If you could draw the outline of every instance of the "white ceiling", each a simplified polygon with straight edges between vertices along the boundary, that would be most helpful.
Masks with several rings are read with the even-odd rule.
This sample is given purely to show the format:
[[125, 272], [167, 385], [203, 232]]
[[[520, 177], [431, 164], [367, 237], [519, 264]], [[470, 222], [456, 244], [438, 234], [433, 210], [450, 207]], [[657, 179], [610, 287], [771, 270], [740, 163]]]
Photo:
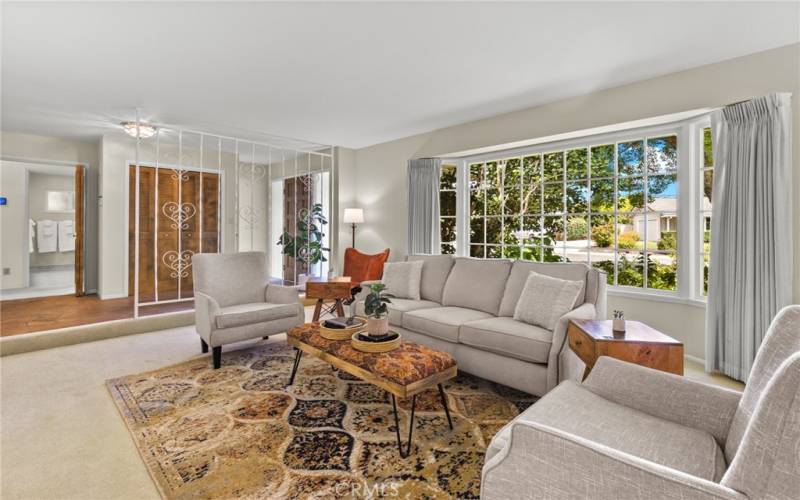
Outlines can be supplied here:
[[95, 135], [125, 119], [132, 119], [138, 106], [144, 117], [161, 122], [267, 133], [350, 147], [361, 147], [644, 79], [800, 41], [800, 3], [735, 2], [689, 3], [338, 3], [156, 3], [56, 4], [2, 3], [2, 129], [60, 135]]

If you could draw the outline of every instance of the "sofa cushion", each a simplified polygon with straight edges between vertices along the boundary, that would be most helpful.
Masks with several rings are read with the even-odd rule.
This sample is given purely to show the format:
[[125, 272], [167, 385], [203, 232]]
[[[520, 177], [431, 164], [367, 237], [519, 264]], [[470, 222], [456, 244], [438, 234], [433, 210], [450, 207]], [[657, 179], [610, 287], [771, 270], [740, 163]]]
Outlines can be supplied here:
[[459, 342], [479, 349], [535, 363], [547, 363], [552, 341], [552, 332], [540, 327], [531, 325], [506, 317], [495, 317], [467, 323], [461, 326], [459, 333]]
[[497, 315], [511, 267], [511, 261], [505, 260], [465, 258], [456, 258], [454, 265], [449, 275], [444, 288], [442, 302], [443, 306], [453, 306], [474, 309]]
[[544, 275], [531, 271], [514, 312], [515, 320], [542, 327], [552, 332], [560, 318], [575, 308], [579, 295], [583, 293], [584, 282], [565, 280]]
[[257, 323], [265, 322], [285, 318], [293, 317], [298, 315], [298, 304], [248, 303], [223, 307], [215, 317], [215, 321], [218, 328], [229, 328]]
[[[401, 327], [403, 314], [407, 312], [422, 309], [437, 308], [442, 306], [440, 304], [432, 301], [391, 298], [391, 303], [387, 304], [389, 315], [389, 324], [396, 326]], [[356, 304], [356, 310], [357, 314], [365, 316], [364, 301], [361, 301]]]
[[574, 381], [566, 380], [526, 410], [496, 434], [487, 451], [487, 460], [505, 447], [511, 436], [511, 428], [515, 422], [526, 421], [554, 428], [667, 467], [717, 483], [725, 472], [726, 464], [721, 449], [711, 434], [652, 416], [609, 401], [582, 387]]
[[420, 300], [420, 287], [423, 264], [420, 260], [410, 262], [388, 262], [384, 264], [382, 282], [386, 287], [386, 293], [392, 296], [405, 299]]
[[584, 281], [584, 290], [580, 294], [576, 305], [582, 304], [585, 299], [585, 280], [590, 267], [581, 263], [543, 263], [523, 261], [514, 261], [508, 278], [506, 282], [499, 310], [498, 316], [513, 316], [517, 304], [530, 272], [534, 271], [540, 274], [570, 281]]
[[438, 307], [413, 311], [402, 314], [402, 326], [410, 330], [454, 343], [458, 342], [459, 336], [459, 326], [472, 321], [493, 317], [490, 314], [472, 309], [456, 307]]
[[454, 263], [454, 258], [449, 255], [410, 255], [406, 257], [408, 261], [422, 260], [424, 262], [423, 266], [420, 290], [420, 298], [424, 300], [429, 300], [441, 303], [444, 287], [449, 274]]

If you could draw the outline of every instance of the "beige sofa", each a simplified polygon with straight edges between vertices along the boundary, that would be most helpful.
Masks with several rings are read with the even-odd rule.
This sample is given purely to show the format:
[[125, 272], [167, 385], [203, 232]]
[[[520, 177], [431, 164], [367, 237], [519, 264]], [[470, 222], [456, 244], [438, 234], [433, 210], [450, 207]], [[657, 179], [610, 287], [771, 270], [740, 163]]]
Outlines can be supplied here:
[[[606, 278], [604, 273], [581, 263], [542, 263], [523, 261], [474, 259], [448, 256], [412, 255], [407, 260], [424, 260], [420, 290], [421, 300], [393, 299], [389, 307], [389, 321], [393, 329], [402, 333], [404, 339], [433, 347], [449, 353], [458, 361], [459, 370], [536, 395], [543, 395], [566, 378], [575, 378], [583, 367], [566, 345], [566, 328], [570, 318], [605, 318], [606, 302]], [[553, 331], [513, 320], [513, 313], [530, 271], [569, 280], [582, 281], [584, 285], [583, 297], [579, 306], [561, 318]], [[364, 314], [364, 300], [369, 282], [364, 282], [356, 307], [357, 314]]]

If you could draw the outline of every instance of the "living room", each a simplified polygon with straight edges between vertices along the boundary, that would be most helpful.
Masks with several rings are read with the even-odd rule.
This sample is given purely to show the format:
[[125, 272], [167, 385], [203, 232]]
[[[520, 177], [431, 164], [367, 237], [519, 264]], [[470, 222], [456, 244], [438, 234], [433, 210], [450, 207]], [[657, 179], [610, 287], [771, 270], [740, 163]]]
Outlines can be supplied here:
[[[0, 361], [0, 497], [32, 498], [800, 498], [800, 203], [800, 2], [340, 2], [2, 3], [2, 66]], [[65, 269], [67, 283], [42, 292], [34, 276]], [[45, 171], [65, 181], [37, 196], [32, 190]], [[57, 230], [62, 219], [74, 222], [74, 234]]]

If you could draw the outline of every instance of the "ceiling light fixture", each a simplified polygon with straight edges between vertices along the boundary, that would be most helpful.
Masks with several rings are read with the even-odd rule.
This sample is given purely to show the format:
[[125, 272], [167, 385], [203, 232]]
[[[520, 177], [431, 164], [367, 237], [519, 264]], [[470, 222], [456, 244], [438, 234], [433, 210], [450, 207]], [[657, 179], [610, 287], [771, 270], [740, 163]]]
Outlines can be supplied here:
[[154, 125], [142, 122], [127, 121], [120, 124], [128, 135], [135, 138], [138, 136], [140, 138], [149, 138], [153, 136], [157, 129]]

